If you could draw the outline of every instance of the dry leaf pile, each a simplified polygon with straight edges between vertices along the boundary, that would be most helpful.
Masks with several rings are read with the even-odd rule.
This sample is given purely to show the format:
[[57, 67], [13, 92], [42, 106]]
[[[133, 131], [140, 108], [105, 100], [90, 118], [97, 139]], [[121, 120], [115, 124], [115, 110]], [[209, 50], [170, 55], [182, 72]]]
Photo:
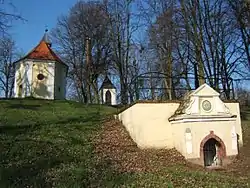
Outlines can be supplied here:
[[96, 141], [95, 146], [95, 150], [102, 159], [106, 159], [110, 161], [115, 168], [121, 172], [136, 172], [140, 171], [145, 172], [161, 170], [159, 169], [162, 167], [170, 166], [178, 164], [187, 164], [184, 158], [177, 150], [173, 149], [156, 150], [152, 149], [143, 150], [138, 148], [131, 138], [123, 125], [119, 121], [115, 120], [109, 120], [104, 123], [102, 129], [95, 139]]

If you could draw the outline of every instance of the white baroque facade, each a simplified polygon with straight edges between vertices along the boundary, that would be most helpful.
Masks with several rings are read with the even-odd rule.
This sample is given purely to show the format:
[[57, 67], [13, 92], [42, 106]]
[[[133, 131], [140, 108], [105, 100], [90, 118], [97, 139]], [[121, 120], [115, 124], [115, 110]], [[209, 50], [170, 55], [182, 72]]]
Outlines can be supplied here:
[[[230, 159], [238, 154], [238, 146], [243, 146], [242, 132], [240, 114], [239, 103], [233, 102], [224, 102], [219, 98], [219, 94], [209, 86], [204, 84], [196, 90], [186, 96], [185, 100], [178, 102], [167, 101], [162, 103], [137, 103], [120, 113], [117, 117], [123, 124], [138, 147], [143, 148], [167, 148], [165, 149], [175, 148], [187, 159], [199, 164], [207, 166], [211, 166], [215, 163], [215, 159], [220, 159], [223, 165], [229, 163]], [[216, 164], [222, 164], [217, 161]]]

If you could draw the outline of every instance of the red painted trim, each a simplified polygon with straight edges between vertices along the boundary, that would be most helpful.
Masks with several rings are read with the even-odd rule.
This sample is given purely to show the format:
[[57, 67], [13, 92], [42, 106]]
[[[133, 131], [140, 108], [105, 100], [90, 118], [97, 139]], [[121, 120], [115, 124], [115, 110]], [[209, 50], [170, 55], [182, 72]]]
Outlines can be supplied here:
[[203, 149], [205, 144], [208, 140], [212, 138], [219, 142], [221, 147], [220, 148], [218, 152], [219, 152], [219, 156], [222, 160], [225, 156], [226, 158], [226, 147], [224, 143], [218, 136], [214, 134], [214, 131], [210, 131], [210, 134], [205, 137], [202, 141], [200, 145], [200, 157], [203, 162], [204, 160], [204, 154]]

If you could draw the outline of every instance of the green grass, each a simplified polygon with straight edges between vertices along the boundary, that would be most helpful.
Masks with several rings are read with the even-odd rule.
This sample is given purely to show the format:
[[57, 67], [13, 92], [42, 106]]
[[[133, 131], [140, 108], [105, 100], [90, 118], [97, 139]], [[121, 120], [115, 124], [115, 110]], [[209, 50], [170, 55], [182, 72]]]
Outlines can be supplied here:
[[91, 137], [99, 129], [102, 119], [107, 115], [113, 113], [114, 108], [96, 105], [88, 106], [72, 102], [58, 101], [30, 100], [5, 100], [0, 102], [0, 160], [1, 164], [0, 175], [0, 187], [52, 187], [52, 185], [58, 187], [72, 187], [75, 183], [84, 187], [92, 183], [91, 180], [96, 169], [93, 158], [93, 146], [91, 141]]
[[[93, 105], [88, 106], [73, 102], [60, 101], [30, 100], [4, 100], [0, 101], [0, 188], [11, 187], [68, 187], [72, 188], [85, 187], [162, 187], [170, 188], [175, 187], [221, 187], [219, 188], [228, 187], [250, 187], [249, 180], [245, 177], [237, 178], [229, 174], [190, 169], [185, 166], [175, 165], [171, 167], [163, 168], [157, 173], [149, 172], [121, 173], [114, 169], [111, 162], [98, 156], [94, 151], [93, 141], [93, 137], [98, 134], [102, 120], [108, 115], [117, 111], [113, 108], [105, 106]], [[246, 114], [246, 120], [242, 123], [246, 126], [250, 125]]]

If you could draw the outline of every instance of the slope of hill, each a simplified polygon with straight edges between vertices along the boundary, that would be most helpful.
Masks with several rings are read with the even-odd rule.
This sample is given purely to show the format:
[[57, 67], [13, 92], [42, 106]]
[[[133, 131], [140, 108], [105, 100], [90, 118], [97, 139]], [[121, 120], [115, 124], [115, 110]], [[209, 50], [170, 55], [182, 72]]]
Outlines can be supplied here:
[[241, 150], [241, 154], [236, 162], [223, 171], [211, 171], [195, 166], [188, 164], [178, 152], [174, 150], [141, 150], [137, 148], [122, 125], [118, 122], [107, 117], [116, 111], [115, 109], [110, 107], [97, 105], [83, 105], [78, 103], [62, 101], [30, 100], [1, 100], [0, 103], [0, 178], [0, 188], [11, 187], [77, 187], [178, 187], [241, 187], [250, 187], [250, 143], [250, 109], [243, 110], [244, 147]]
[[75, 183], [82, 186], [87, 185], [90, 177], [88, 175], [93, 168], [93, 146], [91, 137], [97, 132], [104, 117], [114, 112], [114, 108], [96, 105], [88, 106], [73, 102], [37, 100], [0, 100], [0, 160], [1, 164], [0, 173], [0, 187], [52, 187], [53, 185], [70, 187]]

